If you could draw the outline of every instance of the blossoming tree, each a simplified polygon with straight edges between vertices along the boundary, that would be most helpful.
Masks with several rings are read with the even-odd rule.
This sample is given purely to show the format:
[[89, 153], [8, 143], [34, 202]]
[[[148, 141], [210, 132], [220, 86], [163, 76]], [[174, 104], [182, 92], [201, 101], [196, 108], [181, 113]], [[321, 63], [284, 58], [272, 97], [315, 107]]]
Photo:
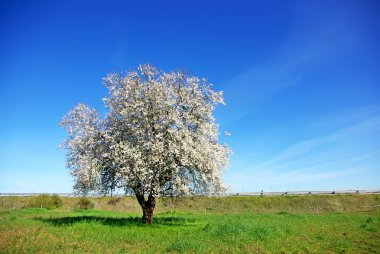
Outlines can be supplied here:
[[212, 114], [216, 104], [223, 103], [222, 92], [213, 91], [210, 84], [204, 79], [190, 76], [181, 71], [166, 73], [148, 65], [140, 65], [138, 70], [129, 72], [124, 75], [112, 74], [103, 79], [109, 94], [103, 99], [108, 111], [103, 119], [96, 111], [83, 104], [79, 104], [64, 116], [60, 124], [69, 134], [62, 144], [67, 151], [67, 165], [75, 179], [74, 190], [85, 194], [92, 191], [105, 193], [118, 189], [123, 189], [128, 193], [133, 193], [142, 208], [143, 213], [142, 222], [151, 224], [156, 196], [191, 194], [219, 194], [225, 191], [221, 176], [222, 170], [228, 165], [229, 151], [227, 145], [218, 143], [218, 127]]

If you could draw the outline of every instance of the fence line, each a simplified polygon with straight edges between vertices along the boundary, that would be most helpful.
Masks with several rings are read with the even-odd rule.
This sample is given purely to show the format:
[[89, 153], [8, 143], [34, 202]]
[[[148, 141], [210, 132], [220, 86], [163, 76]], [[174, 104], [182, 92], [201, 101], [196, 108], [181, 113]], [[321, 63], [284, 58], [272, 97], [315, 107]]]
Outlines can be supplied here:
[[[267, 196], [290, 195], [325, 195], [358, 194], [380, 194], [380, 190], [341, 190], [339, 191], [294, 191], [272, 192], [267, 192], [263, 191], [259, 192], [232, 192], [225, 194], [228, 196]], [[79, 195], [72, 193], [0, 193], [0, 197], [3, 196], [34, 196], [42, 194], [46, 194], [51, 195], [56, 194], [60, 196], [67, 197], [75, 197]], [[104, 195], [90, 194], [86, 196], [98, 197]], [[123, 194], [117, 193], [112, 196], [126, 196]]]
[[233, 195], [252, 196], [266, 196], [287, 195], [324, 195], [345, 194], [380, 194], [380, 190], [342, 190], [334, 191], [336, 190], [332, 190], [330, 191], [293, 191], [273, 192], [267, 192], [263, 191], [259, 192], [244, 192], [230, 193], [227, 195], [235, 196]]

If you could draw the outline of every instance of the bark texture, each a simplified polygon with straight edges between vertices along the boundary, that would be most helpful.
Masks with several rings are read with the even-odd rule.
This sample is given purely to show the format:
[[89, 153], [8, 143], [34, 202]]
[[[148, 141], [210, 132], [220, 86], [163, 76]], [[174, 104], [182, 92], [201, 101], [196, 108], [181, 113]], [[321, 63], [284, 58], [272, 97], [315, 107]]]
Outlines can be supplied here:
[[145, 197], [141, 195], [138, 195], [136, 194], [137, 199], [139, 203], [142, 208], [143, 215], [142, 218], [142, 223], [147, 224], [152, 224], [153, 220], [153, 213], [156, 203], [155, 198], [153, 195], [149, 195], [147, 199], [145, 201]]

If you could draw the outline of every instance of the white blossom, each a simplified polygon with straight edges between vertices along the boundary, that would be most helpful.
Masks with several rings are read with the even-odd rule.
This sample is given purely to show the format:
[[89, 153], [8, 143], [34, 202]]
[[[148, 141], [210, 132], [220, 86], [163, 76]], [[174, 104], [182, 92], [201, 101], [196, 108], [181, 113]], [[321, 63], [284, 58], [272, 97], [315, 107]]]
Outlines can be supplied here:
[[67, 149], [67, 164], [75, 178], [77, 190], [85, 193], [89, 191], [111, 191], [117, 188], [122, 188], [136, 195], [145, 196], [191, 194], [221, 194], [225, 189], [222, 180], [222, 171], [227, 167], [230, 151], [228, 147], [218, 143], [218, 127], [212, 114], [217, 104], [224, 104], [222, 92], [215, 92], [207, 80], [189, 76], [180, 71], [168, 73], [159, 70], [149, 65], [140, 65], [137, 71], [128, 72], [124, 75], [110, 74], [103, 79], [109, 95], [103, 99], [108, 111], [102, 120], [96, 111], [80, 103], [66, 115], [60, 123], [69, 133], [62, 145]]

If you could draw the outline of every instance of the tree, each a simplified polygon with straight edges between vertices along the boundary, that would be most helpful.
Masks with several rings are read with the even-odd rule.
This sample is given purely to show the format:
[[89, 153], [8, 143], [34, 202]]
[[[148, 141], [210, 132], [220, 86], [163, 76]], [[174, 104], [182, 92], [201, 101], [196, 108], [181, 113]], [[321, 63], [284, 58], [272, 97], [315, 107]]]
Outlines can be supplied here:
[[117, 74], [110, 74], [103, 80], [109, 96], [103, 99], [108, 111], [104, 118], [100, 118], [96, 110], [80, 103], [64, 116], [60, 124], [68, 133], [68, 137], [63, 141], [63, 146], [67, 151], [67, 165], [75, 179], [74, 190], [85, 194], [91, 191], [106, 193], [118, 189], [123, 189], [128, 193], [134, 194], [142, 208], [143, 213], [142, 222], [151, 224], [156, 196], [191, 194], [219, 194], [226, 191], [221, 178], [222, 171], [228, 164], [230, 150], [227, 145], [218, 143], [218, 127], [212, 114], [217, 104], [223, 103], [222, 92], [216, 92], [211, 89], [211, 84], [204, 79], [190, 76], [181, 71], [166, 73], [148, 65], [140, 65], [137, 71], [127, 72], [124, 76]]

